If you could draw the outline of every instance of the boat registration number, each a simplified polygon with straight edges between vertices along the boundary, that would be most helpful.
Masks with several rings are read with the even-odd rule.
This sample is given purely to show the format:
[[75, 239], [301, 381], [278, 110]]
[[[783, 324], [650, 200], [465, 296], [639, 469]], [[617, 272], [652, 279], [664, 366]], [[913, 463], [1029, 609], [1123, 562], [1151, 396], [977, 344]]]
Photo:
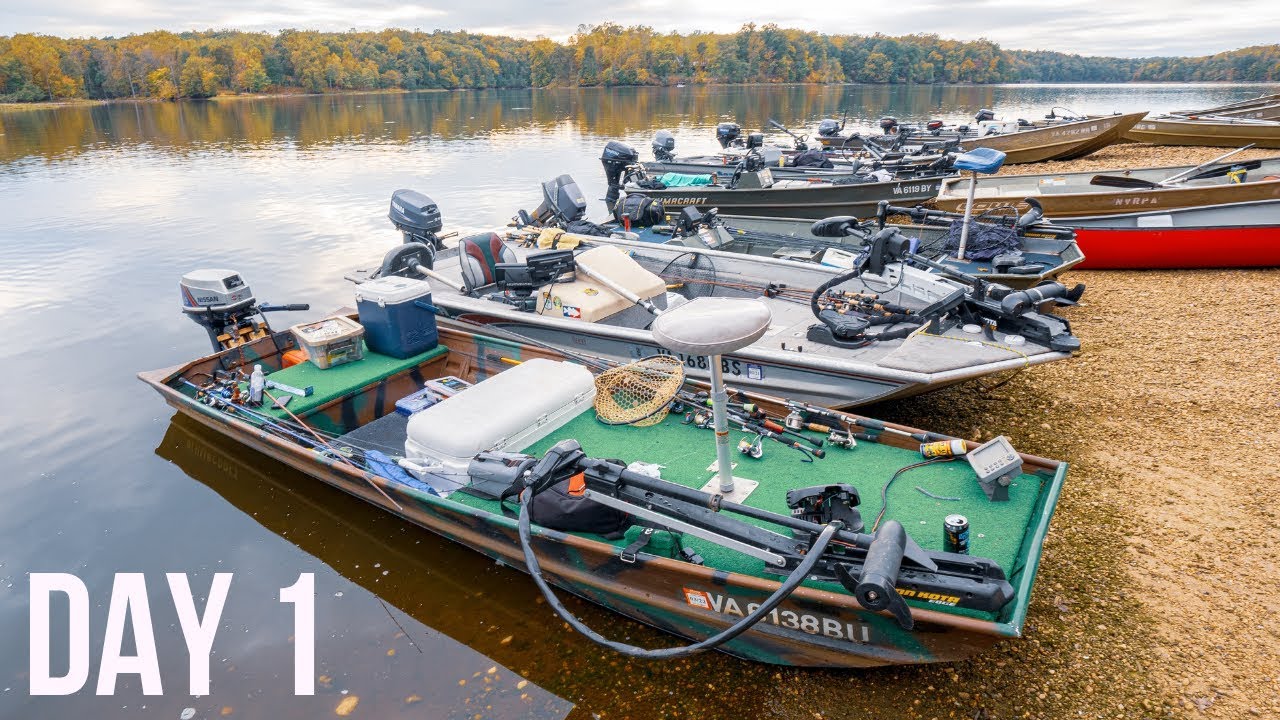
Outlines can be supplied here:
[[[638, 358], [646, 357], [655, 354], [672, 356], [681, 360], [687, 368], [708, 371], [710, 367], [710, 359], [706, 356], [687, 355], [673, 352], [664, 348], [651, 348], [635, 347], [632, 354]], [[736, 359], [721, 357], [720, 364], [722, 373], [739, 377], [746, 377], [751, 380], [762, 380], [764, 374], [763, 367], [757, 364], [749, 363]]]
[[[761, 621], [781, 627], [861, 644], [870, 643], [870, 629], [867, 624], [859, 622], [848, 622], [835, 618], [774, 608]], [[694, 607], [725, 615], [744, 617], [759, 608], [759, 603], [747, 603], [744, 608], [734, 598], [711, 592], [682, 587], [686, 604]]]

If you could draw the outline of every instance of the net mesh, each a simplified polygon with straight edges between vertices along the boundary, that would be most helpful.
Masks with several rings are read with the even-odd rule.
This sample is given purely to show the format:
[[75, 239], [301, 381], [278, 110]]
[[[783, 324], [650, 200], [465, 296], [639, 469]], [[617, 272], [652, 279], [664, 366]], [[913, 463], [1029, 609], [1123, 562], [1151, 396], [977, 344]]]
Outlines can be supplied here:
[[594, 406], [598, 419], [605, 424], [616, 425], [650, 426], [659, 423], [667, 416], [670, 403], [684, 383], [683, 362], [674, 356], [656, 355], [608, 370], [596, 376], [595, 383], [597, 393]]

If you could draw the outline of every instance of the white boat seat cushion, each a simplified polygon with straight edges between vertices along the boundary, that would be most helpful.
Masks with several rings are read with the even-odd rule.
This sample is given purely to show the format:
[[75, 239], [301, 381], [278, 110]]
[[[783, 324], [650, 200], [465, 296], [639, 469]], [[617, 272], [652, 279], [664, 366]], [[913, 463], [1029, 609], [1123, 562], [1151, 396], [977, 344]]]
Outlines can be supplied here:
[[772, 316], [768, 306], [756, 299], [706, 297], [695, 299], [658, 317], [651, 328], [655, 341], [671, 351], [691, 355], [717, 355], [737, 350], [750, 345], [763, 336], [770, 326]]

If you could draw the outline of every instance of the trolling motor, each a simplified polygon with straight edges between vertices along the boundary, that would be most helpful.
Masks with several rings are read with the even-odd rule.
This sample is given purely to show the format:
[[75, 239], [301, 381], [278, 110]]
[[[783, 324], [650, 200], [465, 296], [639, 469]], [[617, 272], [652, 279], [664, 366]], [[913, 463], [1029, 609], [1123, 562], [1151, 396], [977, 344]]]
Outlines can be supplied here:
[[[1047, 312], [1049, 304], [1073, 305], [1077, 302], [1085, 290], [1084, 283], [1068, 288], [1060, 283], [1049, 281], [1029, 290], [1019, 291], [958, 270], [915, 253], [911, 241], [894, 226], [879, 231], [854, 262], [854, 270], [825, 283], [816, 290], [811, 300], [811, 309], [823, 325], [809, 327], [809, 339], [849, 347], [859, 347], [873, 340], [905, 337], [913, 328], [890, 335], [865, 336], [864, 331], [878, 320], [857, 314], [849, 315], [822, 308], [820, 302], [828, 290], [859, 275], [864, 271], [879, 274], [887, 262], [908, 261], [964, 283], [972, 289], [967, 293], [961, 290], [925, 311], [914, 313], [917, 327], [954, 308], [963, 321], [985, 326], [1005, 325], [1008, 333], [1020, 335], [1060, 352], [1074, 352], [1080, 349], [1079, 339], [1070, 333], [1069, 321]], [[810, 232], [819, 237], [840, 237], [860, 234], [858, 219], [850, 216], [838, 216], [814, 222]], [[872, 308], [884, 312], [890, 308]]]
[[443, 248], [443, 239], [438, 234], [443, 228], [442, 216], [437, 203], [424, 194], [410, 189], [400, 189], [393, 192], [388, 217], [396, 228], [402, 232], [405, 243], [422, 243], [432, 246], [436, 251]]
[[[861, 524], [855, 508], [858, 494], [850, 485], [833, 485], [795, 490], [787, 495], [793, 511], [788, 516], [731, 501], [722, 494], [705, 492], [629, 470], [619, 461], [588, 458], [575, 440], [565, 440], [548, 450], [543, 459], [531, 464], [520, 456], [477, 456], [468, 471], [475, 477], [516, 478], [514, 487], [501, 492], [505, 496], [520, 493], [525, 508], [529, 498], [571, 476], [581, 476], [578, 495], [660, 526], [727, 547], [763, 560], [768, 571], [788, 577], [784, 587], [801, 574], [808, 578], [838, 581], [868, 610], [891, 612], [903, 628], [910, 629], [914, 621], [901, 595], [928, 596], [954, 606], [990, 612], [999, 611], [1015, 594], [1001, 567], [989, 559], [923, 549], [910, 539], [897, 521], [886, 521], [873, 536], [847, 527], [846, 522]], [[527, 560], [531, 554], [523, 526], [521, 532]], [[791, 531], [790, 537], [770, 527]], [[536, 564], [528, 563], [536, 578]], [[834, 542], [821, 542], [826, 535]], [[766, 523], [757, 524], [738, 517]]]
[[651, 148], [656, 161], [663, 162], [669, 162], [675, 159], [674, 148], [675, 150], [675, 139], [671, 132], [664, 129], [656, 132], [651, 142]]
[[203, 269], [192, 271], [181, 277], [180, 284], [183, 313], [206, 330], [212, 347], [216, 353], [272, 334], [272, 330], [263, 314], [268, 312], [309, 310], [309, 304], [272, 305], [268, 304], [259, 305], [250, 288], [235, 271], [223, 269]]
[[632, 147], [619, 141], [609, 141], [602, 152], [601, 161], [604, 168], [608, 187], [605, 200], [609, 213], [613, 214], [624, 184], [624, 174], [628, 167], [639, 162], [639, 153]]

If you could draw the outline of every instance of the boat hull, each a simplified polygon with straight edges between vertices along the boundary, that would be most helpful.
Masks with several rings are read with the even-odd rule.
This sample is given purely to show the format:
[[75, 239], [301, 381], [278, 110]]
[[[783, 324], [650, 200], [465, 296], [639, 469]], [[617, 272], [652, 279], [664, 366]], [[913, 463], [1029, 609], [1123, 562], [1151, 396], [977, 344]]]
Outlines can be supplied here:
[[980, 147], [998, 150], [1006, 153], [1005, 164], [1009, 165], [1056, 160], [1067, 160], [1083, 157], [1119, 141], [1128, 130], [1141, 120], [1145, 113], [1132, 113], [1127, 115], [1105, 116], [1011, 133], [961, 140], [962, 148], [968, 151]]
[[[1121, 215], [1142, 212], [1280, 200], [1280, 159], [1267, 159], [1258, 170], [1250, 170], [1247, 182], [1233, 183], [1222, 179], [1154, 188], [1125, 189], [1091, 184], [1089, 179], [1101, 175], [1121, 175], [1158, 182], [1188, 167], [1150, 168], [1130, 171], [1096, 172], [1014, 176], [998, 175], [978, 180], [973, 209], [975, 213], [1012, 206], [1022, 213], [1030, 208], [1024, 198], [1032, 197], [1037, 200], [1046, 216], [1061, 224], [1071, 225], [1070, 219], [1089, 216]], [[933, 204], [936, 208], [953, 212], [964, 212], [969, 180], [947, 180]]]
[[1083, 269], [1177, 269], [1280, 266], [1280, 200], [1266, 202], [1244, 203], [1170, 211], [1067, 219], [1061, 223], [1075, 228], [1077, 242], [1086, 253], [1086, 261], [1079, 266]]
[[[1083, 157], [1121, 140], [1127, 132], [1144, 117], [1146, 113], [1132, 113], [1124, 115], [1103, 116], [1030, 128], [1009, 133], [979, 137], [960, 137], [962, 148], [966, 150], [982, 147], [999, 150], [1007, 154], [1003, 164], [1010, 165], [1056, 160], [1067, 160]], [[836, 148], [856, 146], [841, 138], [820, 138], [824, 146]], [[947, 135], [937, 136], [920, 136], [920, 141], [946, 139]]]
[[1224, 147], [1236, 148], [1251, 144], [1257, 148], [1280, 148], [1280, 123], [1268, 124], [1245, 122], [1219, 122], [1200, 120], [1151, 119], [1141, 121], [1125, 134], [1126, 139], [1138, 142], [1160, 145]]
[[943, 177], [922, 179], [910, 179], [847, 185], [816, 185], [808, 187], [777, 187], [757, 189], [731, 189], [715, 186], [698, 186], [660, 189], [628, 189], [629, 193], [645, 195], [661, 199], [668, 211], [684, 207], [697, 207], [700, 211], [718, 207], [725, 215], [740, 215], [797, 218], [816, 220], [839, 215], [850, 215], [861, 218], [874, 217], [879, 202], [886, 199], [896, 205], [908, 205], [932, 199], [939, 191]]

